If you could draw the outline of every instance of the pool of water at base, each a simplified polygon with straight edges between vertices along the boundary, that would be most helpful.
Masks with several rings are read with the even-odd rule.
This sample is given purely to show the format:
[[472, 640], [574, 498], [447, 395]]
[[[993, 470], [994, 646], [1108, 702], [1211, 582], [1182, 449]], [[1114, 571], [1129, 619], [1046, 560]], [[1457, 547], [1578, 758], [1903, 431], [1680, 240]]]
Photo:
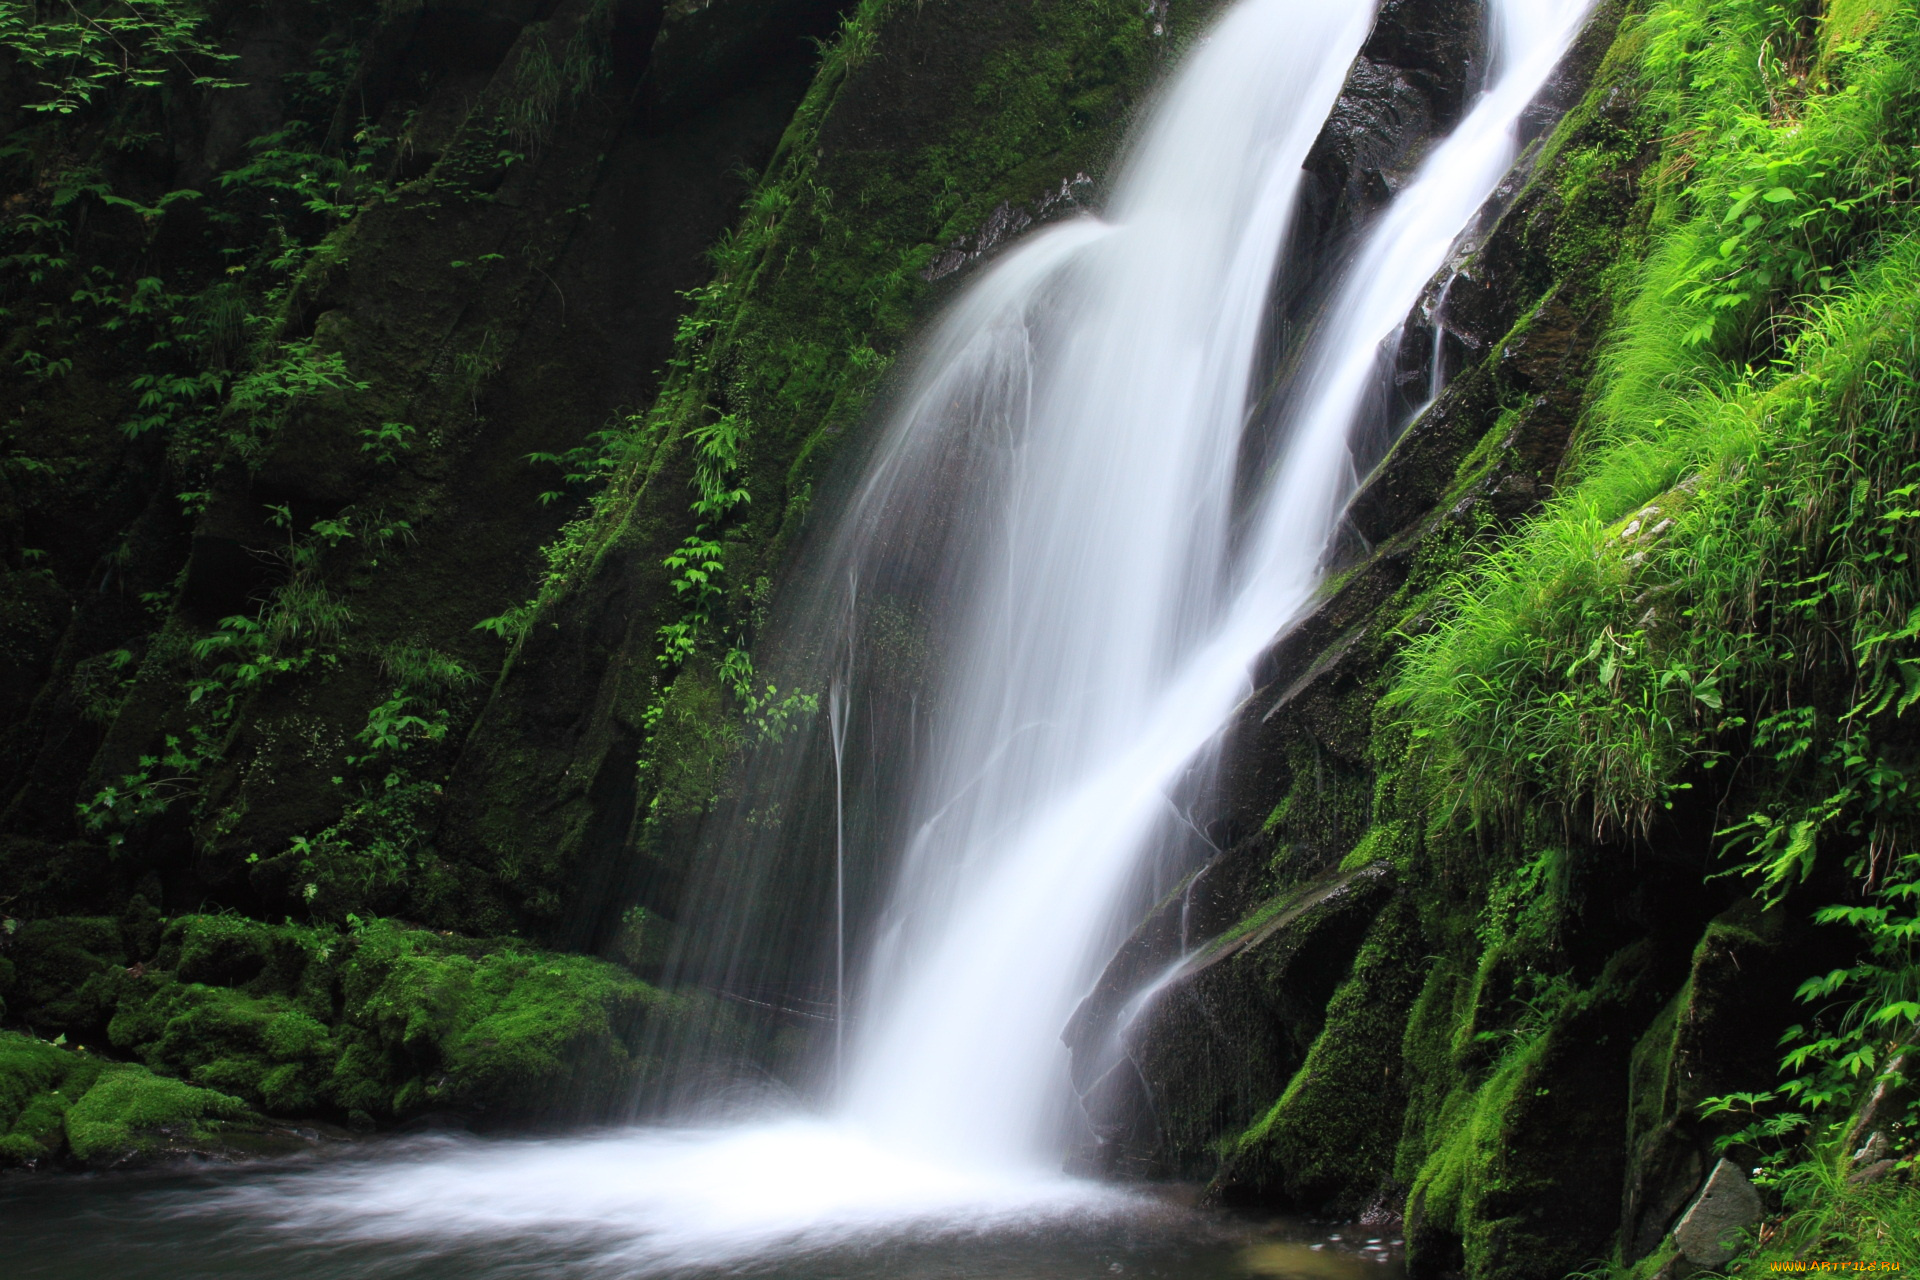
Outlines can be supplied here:
[[266, 1280], [716, 1280], [720, 1277], [791, 1280], [1404, 1280], [1401, 1240], [1390, 1230], [1195, 1209], [1189, 1189], [1117, 1188], [1059, 1178], [1026, 1183], [953, 1177], [848, 1149], [820, 1151], [817, 1132], [788, 1143], [628, 1131], [584, 1138], [512, 1141], [440, 1136], [359, 1143], [341, 1153], [270, 1164], [210, 1166], [135, 1174], [15, 1175], [0, 1181], [0, 1268], [12, 1280], [168, 1280], [255, 1277]]

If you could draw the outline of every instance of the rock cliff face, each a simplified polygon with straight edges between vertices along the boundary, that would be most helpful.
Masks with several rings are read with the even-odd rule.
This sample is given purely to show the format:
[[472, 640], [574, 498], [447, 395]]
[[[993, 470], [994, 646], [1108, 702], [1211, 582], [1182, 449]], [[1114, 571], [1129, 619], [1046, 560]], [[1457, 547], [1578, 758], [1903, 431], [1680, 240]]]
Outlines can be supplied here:
[[[3, 53], [6, 433], [0, 479], [0, 1161], [112, 1163], [275, 1140], [277, 1116], [376, 1126], [441, 1108], [510, 1120], [605, 1111], [650, 1065], [651, 1031], [698, 1021], [723, 1053], [768, 1043], [740, 1018], [652, 987], [699, 871], [701, 830], [770, 715], [819, 733], [751, 667], [770, 601], [914, 327], [981, 262], [1034, 225], [1098, 202], [1120, 137], [1159, 72], [1210, 15], [1211, 0], [672, 0], [276, 0], [190, 13], [194, 41], [169, 62], [143, 28], [120, 65], [47, 61], [24, 36]], [[1836, 3], [1827, 17], [1751, 16], [1748, 28], [1607, 0], [1528, 117], [1528, 151], [1402, 330], [1399, 399], [1356, 452], [1366, 470], [1315, 606], [1274, 644], [1222, 745], [1212, 859], [1142, 920], [1065, 1032], [1092, 1135], [1075, 1166], [1105, 1176], [1199, 1180], [1217, 1201], [1404, 1222], [1416, 1274], [1555, 1278], [1594, 1264], [1680, 1266], [1669, 1234], [1730, 1150], [1772, 1159], [1712, 1097], [1772, 1091], [1793, 994], [1807, 976], [1862, 963], [1861, 942], [1806, 924], [1814, 901], [1859, 902], [1905, 846], [1878, 841], [1912, 753], [1898, 729], [1849, 849], [1774, 878], [1772, 907], [1712, 872], [1733, 803], [1761, 811], [1800, 782], [1707, 784], [1709, 752], [1677, 756], [1645, 821], [1621, 825], [1540, 785], [1437, 803], [1396, 685], [1410, 649], [1456, 616], [1466, 563], [1521, 545], [1546, 504], [1581, 484], [1626, 348], [1664, 297], [1751, 319], [1760, 269], [1821, 289], [1893, 221], [1822, 231], [1810, 212], [1773, 266], [1752, 267], [1726, 207], [1795, 209], [1841, 166], [1739, 170], [1719, 208], [1689, 211], [1686, 182], [1716, 144], [1682, 128], [1694, 94], [1757, 75], [1743, 137], [1796, 132], [1872, 45], [1882, 11]], [[1313, 153], [1266, 344], [1276, 386], [1358, 235], [1472, 93], [1488, 54], [1479, 0], [1387, 0]], [[1819, 310], [1784, 298], [1748, 347], [1696, 326], [1676, 348], [1708, 354], [1650, 379], [1731, 405]], [[1595, 564], [1698, 500], [1730, 445], [1673, 462], [1655, 502], [1595, 533]], [[1879, 103], [1873, 156], [1909, 154], [1908, 99], [1886, 70], [1851, 97]], [[1884, 1176], [1905, 1095], [1889, 1076], [1851, 1135]], [[1846, 720], [1814, 669], [1751, 717]], [[1677, 632], [1648, 587], [1568, 674], [1620, 639]], [[1826, 193], [1823, 218], [1905, 207], [1905, 186]], [[817, 913], [818, 866], [773, 889], [793, 922]], [[1718, 713], [1717, 674], [1691, 659], [1661, 669]], [[1674, 78], [1728, 48], [1724, 77]], [[1634, 283], [1670, 256], [1660, 291]], [[1437, 350], [1447, 385], [1425, 404]]]

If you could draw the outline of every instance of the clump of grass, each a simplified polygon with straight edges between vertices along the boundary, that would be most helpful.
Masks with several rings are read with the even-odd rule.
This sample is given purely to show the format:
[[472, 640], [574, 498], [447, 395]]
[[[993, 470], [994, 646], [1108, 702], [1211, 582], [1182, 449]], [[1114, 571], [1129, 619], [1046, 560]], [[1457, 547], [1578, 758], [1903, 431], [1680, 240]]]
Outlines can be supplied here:
[[1907, 1272], [1920, 1265], [1920, 1187], [1902, 1177], [1883, 1177], [1868, 1181], [1855, 1181], [1844, 1152], [1835, 1147], [1789, 1167], [1775, 1182], [1782, 1209], [1760, 1225], [1751, 1251], [1730, 1265], [1729, 1274], [1744, 1276], [1774, 1275], [1780, 1264], [1813, 1261], [1854, 1261], [1880, 1263], [1889, 1271]]
[[[1850, 55], [1848, 80], [1812, 86], [1783, 119], [1760, 73], [1733, 75], [1766, 28], [1751, 6], [1704, 6], [1685, 0], [1655, 10], [1648, 62], [1675, 119], [1668, 168], [1688, 175], [1688, 190], [1667, 193], [1666, 227], [1645, 266], [1606, 364], [1565, 490], [1517, 536], [1462, 575], [1446, 622], [1413, 641], [1390, 704], [1402, 708], [1426, 763], [1447, 777], [1472, 816], [1512, 815], [1516, 805], [1544, 801], [1597, 834], [1641, 831], [1680, 786], [1753, 740], [1790, 746], [1815, 701], [1831, 701], [1837, 718], [1875, 686], [1909, 602], [1920, 602], [1906, 550], [1915, 314], [1910, 279], [1920, 256], [1906, 233], [1905, 179], [1890, 162], [1914, 122], [1912, 13], [1889, 19], [1883, 39]], [[1780, 243], [1732, 264], [1722, 250], [1768, 193], [1779, 207], [1812, 201], [1782, 184], [1752, 197], [1749, 178], [1784, 159], [1825, 183], [1825, 219], [1745, 229], [1749, 238], [1779, 233]], [[1826, 689], [1836, 662], [1853, 673], [1854, 689]], [[1754, 261], [1784, 261], [1763, 287]]]

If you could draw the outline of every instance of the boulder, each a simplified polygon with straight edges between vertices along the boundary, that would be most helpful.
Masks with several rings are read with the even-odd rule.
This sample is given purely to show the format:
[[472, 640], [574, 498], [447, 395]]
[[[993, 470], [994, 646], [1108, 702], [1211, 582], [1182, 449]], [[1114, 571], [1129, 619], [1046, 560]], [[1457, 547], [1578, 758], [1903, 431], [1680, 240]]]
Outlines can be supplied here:
[[1715, 1167], [1698, 1197], [1681, 1218], [1673, 1233], [1677, 1245], [1687, 1260], [1703, 1267], [1714, 1268], [1722, 1266], [1735, 1256], [1739, 1236], [1759, 1221], [1764, 1210], [1758, 1193], [1739, 1168], [1723, 1158]]

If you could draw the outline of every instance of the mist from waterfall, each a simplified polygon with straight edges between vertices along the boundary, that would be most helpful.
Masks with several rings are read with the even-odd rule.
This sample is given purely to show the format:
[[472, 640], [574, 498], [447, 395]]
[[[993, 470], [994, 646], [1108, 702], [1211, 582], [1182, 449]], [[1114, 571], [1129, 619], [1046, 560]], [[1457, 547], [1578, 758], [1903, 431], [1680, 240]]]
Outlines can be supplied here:
[[906, 362], [900, 389], [835, 524], [817, 539], [777, 629], [789, 665], [820, 689], [823, 727], [765, 765], [719, 836], [706, 898], [731, 914], [682, 950], [681, 975], [745, 991], [771, 971], [812, 973], [819, 1002], [843, 1002], [816, 1114], [507, 1144], [421, 1146], [411, 1158], [262, 1180], [229, 1193], [226, 1208], [312, 1238], [461, 1240], [545, 1232], [630, 1274], [708, 1266], [901, 1231], [1110, 1215], [1137, 1201], [1058, 1174], [1075, 1107], [1059, 1033], [1160, 872], [1206, 852], [1202, 801], [1210, 747], [1251, 689], [1250, 668], [1309, 600], [1357, 471], [1349, 439], [1400, 325], [1515, 158], [1517, 123], [1580, 27], [1587, 0], [1493, 0], [1485, 87], [1356, 244], [1270, 413], [1254, 414], [1260, 343], [1304, 162], [1373, 20], [1370, 0], [1241, 0], [1188, 52], [1134, 138], [1104, 211], [1036, 231], [978, 270]]

